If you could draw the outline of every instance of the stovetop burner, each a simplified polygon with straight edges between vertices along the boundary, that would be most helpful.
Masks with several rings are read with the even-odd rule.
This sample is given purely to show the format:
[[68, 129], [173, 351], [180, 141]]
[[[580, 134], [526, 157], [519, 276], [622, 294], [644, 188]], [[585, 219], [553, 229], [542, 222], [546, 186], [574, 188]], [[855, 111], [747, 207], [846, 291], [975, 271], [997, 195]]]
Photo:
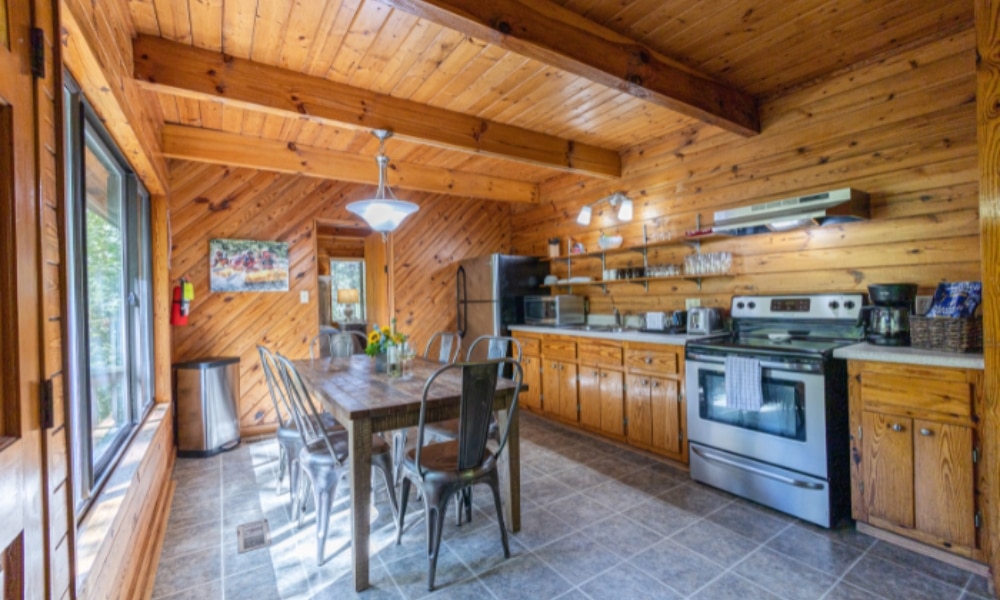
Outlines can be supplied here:
[[805, 356], [829, 358], [835, 348], [862, 341], [864, 332], [858, 321], [863, 298], [862, 294], [806, 294], [794, 296], [736, 296], [732, 302], [733, 331], [730, 335], [691, 341], [687, 344], [689, 349], [722, 353], [744, 352], [774, 356]]

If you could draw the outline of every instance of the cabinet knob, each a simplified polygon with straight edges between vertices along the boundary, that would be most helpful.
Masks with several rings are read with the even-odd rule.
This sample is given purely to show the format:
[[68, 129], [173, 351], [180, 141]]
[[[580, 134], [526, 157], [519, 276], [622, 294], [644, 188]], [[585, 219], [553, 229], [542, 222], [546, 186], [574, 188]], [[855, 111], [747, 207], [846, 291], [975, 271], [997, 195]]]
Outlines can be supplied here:
[[647, 386], [649, 385], [649, 381], [647, 380], [643, 380], [642, 383], [643, 386]]
[[602, 372], [600, 376], [603, 378], [607, 378], [608, 374], [606, 372]]
[[654, 388], [658, 388], [660, 384], [659, 383], [658, 381], [654, 381], [652, 387]]
[[645, 357], [644, 361], [647, 365], [652, 363], [652, 358], [650, 357]]
[[895, 423], [891, 425], [891, 429], [896, 432], [900, 432], [904, 430], [903, 426], [897, 423]]
[[597, 371], [593, 371], [592, 374], [595, 378], [596, 377], [598, 376], [598, 372]]
[[929, 429], [925, 428], [921, 428], [919, 433], [923, 436], [931, 436], [933, 435], [933, 431]]

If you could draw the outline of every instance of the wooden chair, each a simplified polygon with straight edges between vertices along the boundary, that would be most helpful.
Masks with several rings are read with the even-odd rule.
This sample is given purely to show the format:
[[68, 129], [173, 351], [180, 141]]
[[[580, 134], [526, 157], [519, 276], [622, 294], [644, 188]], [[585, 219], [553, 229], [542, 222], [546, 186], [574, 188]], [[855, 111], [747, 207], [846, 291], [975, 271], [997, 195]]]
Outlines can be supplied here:
[[[510, 358], [494, 361], [449, 364], [436, 371], [425, 383], [420, 411], [416, 447], [406, 453], [403, 463], [403, 478], [397, 522], [397, 545], [402, 537], [410, 485], [416, 485], [421, 490], [425, 508], [428, 566], [428, 590], [433, 590], [437, 561], [447, 506], [452, 496], [457, 497], [477, 483], [486, 483], [492, 490], [505, 558], [511, 556], [500, 497], [497, 461], [506, 444], [511, 423], [516, 417], [518, 393], [523, 377], [520, 364]], [[425, 445], [428, 394], [441, 374], [460, 370], [462, 377], [458, 438]], [[512, 369], [512, 377], [516, 385], [506, 426], [501, 433], [496, 451], [487, 446], [498, 377], [498, 364]]]

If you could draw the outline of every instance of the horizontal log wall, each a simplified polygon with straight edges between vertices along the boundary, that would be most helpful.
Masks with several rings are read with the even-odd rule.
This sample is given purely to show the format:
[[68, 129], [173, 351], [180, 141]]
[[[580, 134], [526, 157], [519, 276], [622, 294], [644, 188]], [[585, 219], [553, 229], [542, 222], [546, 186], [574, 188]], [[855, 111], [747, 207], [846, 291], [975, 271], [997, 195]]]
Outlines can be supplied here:
[[[242, 429], [246, 435], [273, 429], [275, 421], [255, 346], [261, 344], [292, 358], [308, 357], [308, 343], [318, 332], [318, 280], [315, 235], [316, 220], [349, 228], [365, 225], [343, 208], [347, 203], [373, 193], [371, 187], [254, 170], [178, 161], [170, 166], [172, 252], [170, 275], [172, 282], [184, 276], [195, 285], [189, 326], [173, 328], [173, 362], [211, 356], [235, 356], [241, 359], [239, 416]], [[506, 250], [509, 246], [509, 206], [499, 203], [458, 199], [451, 197], [407, 193], [406, 198], [420, 204], [422, 210], [407, 219], [394, 235], [394, 282], [398, 328], [422, 343], [434, 331], [454, 326], [452, 263], [464, 257]], [[208, 245], [213, 238], [272, 240], [289, 243], [289, 292], [213, 293], [209, 290]], [[301, 291], [309, 291], [309, 303], [299, 303]]]
[[[843, 187], [853, 187], [871, 194], [871, 221], [703, 242], [702, 252], [732, 251], [736, 277], [706, 279], [700, 289], [694, 280], [654, 281], [647, 292], [639, 285], [615, 283], [605, 293], [597, 286], [575, 286], [572, 291], [590, 296], [592, 312], [684, 309], [684, 298], [701, 298], [702, 304], [728, 307], [733, 294], [865, 290], [870, 283], [906, 281], [918, 282], [922, 293], [931, 293], [938, 282], [981, 279], [978, 226], [974, 35], [971, 30], [852, 68], [829, 79], [764, 104], [761, 108], [763, 132], [748, 140], [705, 126], [694, 126], [660, 141], [624, 153], [625, 178], [615, 184], [562, 175], [542, 185], [542, 205], [514, 208], [512, 246], [515, 253], [544, 255], [548, 237], [571, 238], [596, 251], [599, 233], [623, 234], [626, 245], [641, 243], [643, 227], [679, 238], [700, 219], [707, 226], [717, 210]], [[580, 207], [621, 188], [635, 201], [635, 221], [619, 224], [607, 203], [595, 206], [592, 224], [585, 228], [574, 222]], [[694, 249], [683, 243], [650, 251], [650, 263], [678, 263]], [[600, 257], [573, 261], [573, 274], [600, 277]], [[641, 265], [641, 253], [609, 255], [609, 267]], [[554, 269], [564, 272], [564, 263], [555, 262]]]

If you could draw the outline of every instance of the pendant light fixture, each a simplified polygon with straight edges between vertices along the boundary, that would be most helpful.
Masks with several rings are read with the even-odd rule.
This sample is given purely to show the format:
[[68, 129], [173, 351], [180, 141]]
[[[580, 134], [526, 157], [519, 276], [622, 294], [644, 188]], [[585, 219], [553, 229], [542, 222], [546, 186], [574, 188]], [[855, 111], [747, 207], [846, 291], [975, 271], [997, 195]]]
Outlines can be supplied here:
[[381, 232], [384, 236], [398, 227], [405, 218], [419, 209], [419, 205], [397, 199], [387, 184], [387, 170], [389, 159], [385, 152], [385, 140], [392, 136], [392, 130], [376, 129], [371, 132], [379, 141], [379, 152], [376, 158], [379, 170], [377, 190], [373, 198], [350, 203], [346, 206], [347, 210], [361, 217], [374, 231]]
[[592, 215], [592, 206], [600, 203], [606, 201], [610, 204], [612, 208], [618, 206], [618, 211], [617, 216], [619, 221], [631, 221], [633, 217], [633, 202], [622, 192], [619, 191], [584, 206], [583, 206], [577, 218], [577, 223], [585, 226], [590, 224]]

